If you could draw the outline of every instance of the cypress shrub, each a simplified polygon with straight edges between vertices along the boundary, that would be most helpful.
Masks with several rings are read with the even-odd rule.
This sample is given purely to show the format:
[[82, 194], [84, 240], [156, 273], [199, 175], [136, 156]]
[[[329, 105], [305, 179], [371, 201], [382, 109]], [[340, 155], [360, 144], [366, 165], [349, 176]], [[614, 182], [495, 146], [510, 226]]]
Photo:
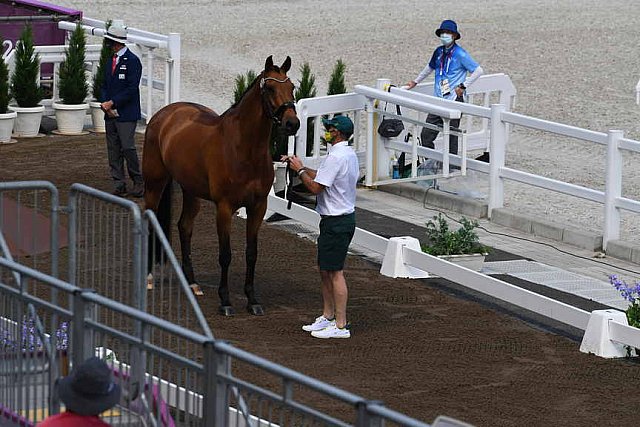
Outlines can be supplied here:
[[235, 85], [234, 94], [233, 105], [236, 105], [240, 100], [253, 81], [255, 80], [257, 76], [256, 72], [252, 70], [248, 70], [245, 74], [238, 74], [235, 79]]
[[59, 93], [63, 104], [83, 104], [88, 94], [88, 86], [84, 69], [86, 46], [86, 40], [84, 32], [80, 24], [78, 23], [75, 30], [72, 32], [68, 48], [66, 50], [66, 58], [61, 64], [59, 70]]
[[[315, 85], [315, 75], [311, 72], [310, 63], [306, 62], [300, 67], [301, 77], [299, 81], [299, 85], [294, 94], [296, 101], [306, 98], [311, 98], [316, 96], [317, 92]], [[312, 118], [307, 119], [307, 144], [306, 155], [309, 156], [313, 153], [314, 135], [314, 122]]]
[[[4, 60], [0, 58], [0, 114], [6, 114], [8, 111], [8, 107], [10, 99], [9, 92], [9, 71], [7, 66]], [[0, 47], [3, 43], [4, 39], [0, 34]]]
[[19, 107], [26, 108], [38, 106], [43, 97], [43, 92], [39, 85], [40, 75], [40, 62], [39, 57], [35, 52], [32, 27], [27, 24], [21, 34], [16, 47], [15, 65], [15, 69], [11, 79], [11, 95], [16, 101]]
[[[100, 53], [100, 57], [96, 71], [93, 77], [92, 86], [92, 93], [95, 100], [97, 101], [101, 100], [101, 93], [102, 87], [104, 83], [105, 73], [105, 69], [107, 62], [112, 56], [112, 51], [107, 43], [107, 39], [103, 38], [101, 51]], [[107, 31], [111, 25], [111, 20], [107, 21], [105, 26]]]
[[346, 93], [345, 77], [346, 65], [341, 59], [338, 59], [333, 69], [330, 79], [328, 88], [327, 95], [331, 95], [340, 94]]

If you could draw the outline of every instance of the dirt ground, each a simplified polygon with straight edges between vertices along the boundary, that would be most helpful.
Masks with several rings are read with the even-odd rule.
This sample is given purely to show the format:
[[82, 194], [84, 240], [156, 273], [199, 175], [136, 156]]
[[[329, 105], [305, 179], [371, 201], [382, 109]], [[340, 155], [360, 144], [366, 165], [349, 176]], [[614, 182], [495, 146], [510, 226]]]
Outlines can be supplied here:
[[[253, 317], [244, 311], [245, 298], [242, 292], [244, 273], [244, 239], [243, 220], [235, 218], [232, 242], [234, 251], [230, 275], [232, 297], [238, 313], [233, 319], [217, 316], [218, 299], [215, 287], [219, 279], [213, 205], [206, 202], [197, 220], [193, 254], [196, 277], [204, 288], [205, 296], [199, 300], [216, 337], [229, 341], [238, 347], [370, 399], [381, 400], [389, 407], [430, 423], [439, 413], [452, 416], [478, 426], [526, 426], [639, 425], [635, 397], [640, 381], [640, 365], [632, 360], [606, 360], [578, 352], [579, 342], [534, 324], [514, 311], [481, 301], [463, 291], [453, 292], [446, 283], [434, 279], [415, 281], [379, 276], [379, 266], [356, 256], [348, 258], [346, 273], [349, 290], [349, 314], [353, 334], [350, 340], [317, 340], [301, 330], [301, 326], [319, 314], [321, 305], [313, 242], [293, 235], [271, 224], [265, 224], [261, 230], [256, 280], [266, 311], [266, 317]], [[12, 145], [0, 145], [0, 181], [23, 180], [49, 180], [57, 185], [65, 201], [69, 185], [79, 182], [107, 191], [111, 190], [103, 136], [65, 137], [56, 136], [22, 141]], [[319, 408], [332, 413], [333, 404], [320, 402]]]

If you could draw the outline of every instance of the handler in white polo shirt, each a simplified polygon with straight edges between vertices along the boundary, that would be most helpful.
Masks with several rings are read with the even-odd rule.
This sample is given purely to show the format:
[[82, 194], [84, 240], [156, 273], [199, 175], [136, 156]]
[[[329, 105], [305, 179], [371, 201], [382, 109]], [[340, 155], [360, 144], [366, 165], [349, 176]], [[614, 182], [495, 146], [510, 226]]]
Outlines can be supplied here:
[[303, 166], [301, 160], [295, 156], [284, 156], [283, 160], [289, 162], [290, 168], [296, 172], [307, 189], [318, 196], [316, 210], [321, 216], [319, 237], [317, 242], [318, 250], [318, 262], [321, 278], [321, 285], [323, 301], [323, 312], [312, 324], [302, 326], [303, 330], [310, 332], [312, 336], [319, 338], [349, 338], [351, 334], [348, 326], [346, 313], [348, 292], [343, 270], [348, 248], [355, 231], [355, 211], [356, 189], [359, 172], [357, 156], [352, 148], [348, 146], [348, 139], [353, 133], [353, 122], [347, 116], [339, 115], [330, 120], [322, 120], [326, 130], [325, 139], [330, 145], [328, 154], [320, 167], [317, 171]]

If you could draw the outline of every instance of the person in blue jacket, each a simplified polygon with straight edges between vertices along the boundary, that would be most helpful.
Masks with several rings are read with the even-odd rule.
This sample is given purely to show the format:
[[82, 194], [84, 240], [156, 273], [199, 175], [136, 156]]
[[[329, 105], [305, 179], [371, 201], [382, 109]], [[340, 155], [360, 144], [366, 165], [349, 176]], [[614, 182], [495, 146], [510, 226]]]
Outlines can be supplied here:
[[[126, 47], [127, 33], [121, 22], [115, 20], [104, 36], [110, 43], [113, 55], [106, 65], [105, 76], [100, 99], [102, 109], [105, 113], [106, 136], [110, 173], [115, 185], [114, 195], [121, 196], [143, 197], [144, 185], [138, 156], [135, 144], [135, 133], [137, 122], [141, 117], [140, 95], [139, 88], [142, 71], [142, 67], [140, 59]], [[129, 176], [133, 183], [132, 191], [127, 191], [126, 179], [124, 169], [125, 160]]]
[[[445, 99], [463, 102], [466, 89], [474, 83], [483, 73], [483, 69], [471, 56], [467, 51], [455, 42], [461, 38], [456, 22], [452, 20], [444, 20], [435, 32], [440, 41], [441, 45], [434, 50], [429, 62], [414, 80], [407, 82], [408, 89], [411, 89], [435, 71], [434, 91], [433, 95]], [[429, 148], [435, 148], [433, 143], [439, 132], [425, 127], [421, 133], [421, 144]], [[442, 118], [436, 115], [429, 114], [425, 122], [438, 126], [442, 126]], [[458, 137], [451, 135], [449, 153], [458, 154]], [[451, 127], [459, 128], [460, 119], [454, 119], [449, 122]]]

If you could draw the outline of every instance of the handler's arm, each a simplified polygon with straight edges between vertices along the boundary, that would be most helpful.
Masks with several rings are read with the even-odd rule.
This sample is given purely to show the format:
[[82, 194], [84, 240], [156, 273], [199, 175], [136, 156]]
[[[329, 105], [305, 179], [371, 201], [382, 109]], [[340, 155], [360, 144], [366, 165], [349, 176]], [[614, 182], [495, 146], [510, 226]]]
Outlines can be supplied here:
[[304, 167], [298, 172], [298, 176], [301, 181], [309, 191], [316, 195], [323, 191], [326, 187], [314, 181], [317, 171], [309, 168]]

